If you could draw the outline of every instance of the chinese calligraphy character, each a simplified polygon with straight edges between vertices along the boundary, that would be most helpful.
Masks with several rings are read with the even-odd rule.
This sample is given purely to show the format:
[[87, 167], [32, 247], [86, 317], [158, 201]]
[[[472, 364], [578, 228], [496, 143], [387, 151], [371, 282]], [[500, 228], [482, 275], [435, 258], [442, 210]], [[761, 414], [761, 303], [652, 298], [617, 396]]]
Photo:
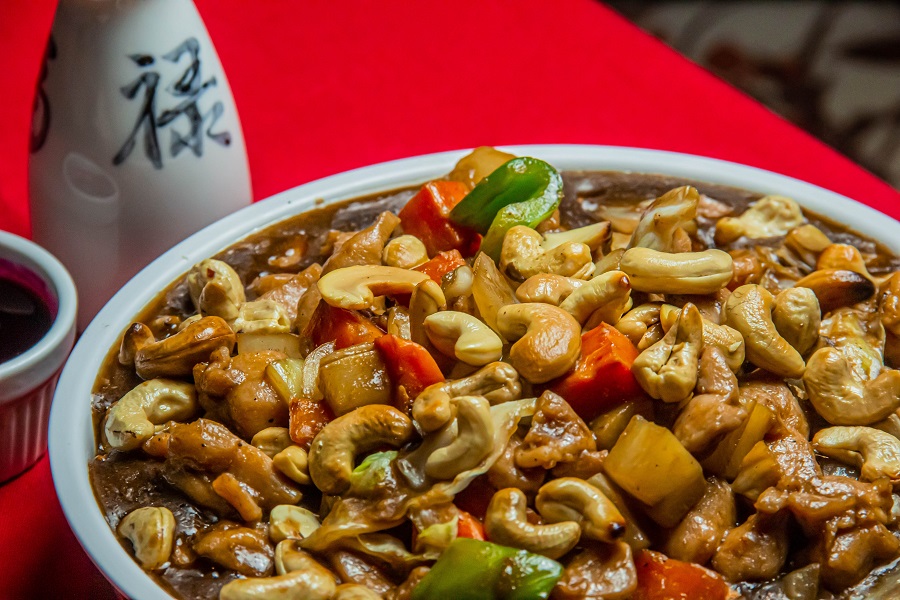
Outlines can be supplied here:
[[[137, 144], [138, 137], [142, 135], [145, 154], [156, 168], [163, 168], [163, 157], [159, 142], [158, 131], [167, 127], [171, 133], [169, 153], [172, 158], [176, 157], [187, 147], [199, 158], [203, 153], [203, 139], [208, 138], [219, 145], [228, 146], [231, 142], [231, 135], [228, 131], [214, 132], [213, 127], [224, 112], [224, 104], [218, 100], [204, 113], [200, 106], [201, 95], [217, 84], [215, 76], [203, 82], [201, 75], [200, 47], [196, 38], [191, 37], [169, 52], [161, 56], [164, 60], [177, 64], [187, 54], [189, 61], [187, 67], [174, 82], [165, 88], [165, 92], [179, 101], [173, 107], [157, 112], [156, 101], [161, 76], [155, 71], [146, 71], [135, 81], [121, 88], [122, 94], [130, 100], [135, 98], [140, 90], [144, 89], [144, 97], [139, 116], [128, 138], [113, 159], [113, 165], [119, 165], [126, 160]], [[155, 60], [152, 56], [137, 55], [129, 57], [141, 68], [154, 66]], [[189, 128], [187, 132], [174, 126], [183, 120]]]

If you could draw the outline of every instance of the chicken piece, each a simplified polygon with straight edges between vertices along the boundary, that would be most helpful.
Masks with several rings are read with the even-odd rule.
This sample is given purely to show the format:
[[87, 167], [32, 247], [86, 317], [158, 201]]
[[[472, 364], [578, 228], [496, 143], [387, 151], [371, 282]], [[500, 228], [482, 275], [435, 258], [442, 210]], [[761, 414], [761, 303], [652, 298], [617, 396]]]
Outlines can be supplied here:
[[883, 524], [875, 523], [847, 529], [842, 528], [839, 519], [828, 521], [824, 533], [813, 551], [814, 560], [820, 563], [822, 580], [829, 589], [839, 592], [859, 581], [876, 566], [896, 557], [900, 548], [900, 542]]
[[386, 600], [411, 600], [412, 594], [414, 590], [424, 577], [430, 571], [430, 567], [423, 566], [412, 569], [405, 581], [399, 586], [386, 595]]
[[566, 567], [562, 576], [553, 590], [551, 598], [555, 600], [624, 600], [631, 597], [637, 586], [637, 575], [630, 546], [621, 540], [611, 544], [600, 544], [592, 543], [572, 559]]
[[603, 464], [609, 452], [606, 449], [594, 451], [584, 450], [571, 462], [562, 462], [552, 469], [552, 478], [573, 477], [586, 480], [603, 471]]
[[207, 417], [227, 424], [246, 440], [267, 427], [287, 427], [289, 421], [288, 406], [265, 376], [266, 366], [272, 362], [286, 357], [280, 352], [268, 351], [240, 354], [233, 357], [223, 348], [213, 353], [209, 363], [200, 363], [194, 367], [194, 375], [200, 404], [207, 412]]
[[304, 270], [292, 276], [281, 285], [260, 295], [259, 300], [273, 300], [283, 307], [292, 323], [296, 321], [298, 313], [298, 305], [301, 298], [309, 288], [314, 287], [322, 272], [322, 268], [319, 264], [315, 263]]
[[738, 383], [735, 376], [728, 366], [724, 355], [718, 348], [710, 346], [704, 349], [699, 362], [699, 372], [696, 394], [687, 403], [679, 415], [673, 427], [673, 433], [689, 452], [696, 454], [702, 453], [723, 435], [739, 427], [747, 416], [747, 412], [739, 402]]
[[346, 551], [336, 551], [329, 556], [332, 569], [338, 576], [343, 583], [351, 583], [363, 585], [383, 596], [393, 591], [395, 586], [388, 577], [380, 568], [357, 555]]
[[524, 439], [524, 444], [517, 451], [515, 461], [520, 468], [542, 467], [550, 470], [559, 463], [572, 462], [578, 458], [582, 451], [596, 452], [596, 444], [592, 431], [563, 398], [548, 389], [538, 398], [531, 426]]
[[487, 472], [488, 480], [493, 487], [499, 490], [510, 487], [515, 487], [530, 495], [536, 494], [546, 478], [546, 470], [540, 467], [523, 469], [517, 466], [515, 459], [517, 453], [524, 443], [521, 435], [515, 434], [510, 438], [504, 451], [493, 464]]
[[788, 518], [787, 514], [766, 515], [755, 512], [743, 524], [730, 530], [725, 536], [712, 559], [712, 566], [730, 582], [746, 581], [760, 581], [776, 577], [786, 561], [789, 543], [787, 526]]
[[709, 478], [706, 493], [670, 533], [663, 549], [666, 555], [679, 560], [705, 565], [713, 556], [728, 530], [736, 525], [736, 506], [733, 492], [727, 482], [714, 478]]
[[235, 571], [243, 575], [259, 577], [270, 575], [274, 567], [274, 549], [270, 544], [265, 529], [244, 527], [230, 522], [224, 521], [215, 525], [209, 530], [198, 535], [193, 543], [193, 548], [196, 553], [224, 567]]
[[240, 439], [219, 423], [205, 419], [200, 419], [189, 424], [172, 423], [162, 432], [151, 438], [154, 455], [164, 459], [162, 473], [166, 480], [199, 504], [215, 511], [221, 516], [230, 516], [236, 512], [246, 521], [255, 521], [261, 518], [263, 511], [268, 511], [280, 504], [296, 504], [302, 496], [290, 481], [275, 470], [272, 460], [261, 450]]
[[778, 437], [789, 434], [789, 430], [795, 432], [804, 438], [808, 438], [810, 433], [808, 421], [797, 399], [787, 386], [782, 381], [768, 380], [750, 381], [740, 387], [740, 399], [742, 405], [748, 406], [755, 402], [770, 409], [776, 415], [776, 423], [770, 433]]
[[384, 247], [393, 231], [400, 222], [399, 217], [389, 212], [382, 212], [372, 225], [358, 232], [339, 246], [323, 265], [322, 276], [336, 269], [358, 265], [382, 265], [382, 255]]

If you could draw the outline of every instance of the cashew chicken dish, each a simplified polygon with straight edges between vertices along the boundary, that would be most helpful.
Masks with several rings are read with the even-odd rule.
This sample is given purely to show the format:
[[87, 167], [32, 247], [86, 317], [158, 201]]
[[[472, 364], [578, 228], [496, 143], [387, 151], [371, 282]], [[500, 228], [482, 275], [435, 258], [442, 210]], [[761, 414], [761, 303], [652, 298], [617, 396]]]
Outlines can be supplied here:
[[139, 315], [110, 352], [93, 392], [98, 453], [88, 466], [99, 505], [124, 548], [169, 594], [181, 598], [337, 600], [514, 599], [730, 599], [899, 598], [900, 574], [900, 260], [884, 246], [803, 209], [792, 199], [658, 175], [558, 170], [541, 160], [482, 147], [463, 158], [447, 176], [417, 187], [316, 208], [240, 241], [196, 265]]

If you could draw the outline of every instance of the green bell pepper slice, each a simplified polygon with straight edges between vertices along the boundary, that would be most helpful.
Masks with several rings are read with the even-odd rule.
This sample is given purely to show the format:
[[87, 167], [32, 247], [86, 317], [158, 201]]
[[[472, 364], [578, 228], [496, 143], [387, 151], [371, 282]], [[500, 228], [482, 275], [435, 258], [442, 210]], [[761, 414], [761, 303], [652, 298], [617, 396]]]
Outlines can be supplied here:
[[544, 556], [487, 542], [466, 538], [456, 538], [416, 587], [411, 596], [412, 600], [446, 599], [463, 600], [546, 600], [563, 572], [562, 564]]
[[541, 160], [529, 157], [517, 157], [505, 163], [479, 182], [451, 211], [449, 217], [455, 223], [472, 228], [485, 236], [480, 249], [494, 259], [498, 261], [504, 236], [509, 229], [517, 225], [535, 227], [554, 212], [561, 202], [563, 194], [562, 178], [556, 168]]

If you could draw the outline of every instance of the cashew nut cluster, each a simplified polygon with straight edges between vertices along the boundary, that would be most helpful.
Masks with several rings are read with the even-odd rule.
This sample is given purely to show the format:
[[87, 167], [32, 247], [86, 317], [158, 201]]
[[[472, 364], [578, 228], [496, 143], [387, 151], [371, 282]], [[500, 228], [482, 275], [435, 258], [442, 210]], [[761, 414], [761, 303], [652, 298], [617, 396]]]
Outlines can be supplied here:
[[900, 555], [900, 305], [900, 260], [882, 245], [802, 209], [788, 198], [634, 173], [559, 173], [542, 161], [482, 148], [461, 160], [456, 170], [413, 194], [409, 190], [304, 214], [196, 264], [124, 332], [116, 357], [105, 366], [91, 397], [98, 427], [97, 457], [89, 465], [98, 500], [127, 552], [179, 595], [210, 589], [222, 600], [289, 598], [331, 600], [463, 597], [475, 581], [484, 595], [565, 598], [640, 596], [647, 570], [657, 569], [662, 587], [675, 572], [702, 578], [706, 596], [726, 598], [740, 590], [783, 589], [787, 595], [851, 597], [874, 593]]

